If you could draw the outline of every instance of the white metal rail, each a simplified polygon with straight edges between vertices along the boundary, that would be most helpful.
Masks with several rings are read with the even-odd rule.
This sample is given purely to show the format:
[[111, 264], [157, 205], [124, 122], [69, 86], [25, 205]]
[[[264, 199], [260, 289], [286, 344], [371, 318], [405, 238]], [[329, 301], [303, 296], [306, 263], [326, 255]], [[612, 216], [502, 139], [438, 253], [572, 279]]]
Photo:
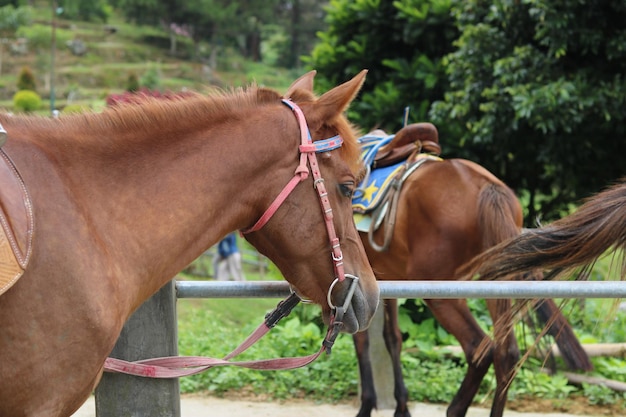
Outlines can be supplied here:
[[[626, 281], [465, 281], [379, 281], [380, 292], [382, 298], [437, 298], [441, 299], [462, 298], [513, 298], [517, 299], [548, 298], [626, 298]], [[176, 294], [178, 298], [281, 298], [289, 295], [289, 283], [282, 281], [253, 281], [239, 282], [207, 281], [176, 281]]]

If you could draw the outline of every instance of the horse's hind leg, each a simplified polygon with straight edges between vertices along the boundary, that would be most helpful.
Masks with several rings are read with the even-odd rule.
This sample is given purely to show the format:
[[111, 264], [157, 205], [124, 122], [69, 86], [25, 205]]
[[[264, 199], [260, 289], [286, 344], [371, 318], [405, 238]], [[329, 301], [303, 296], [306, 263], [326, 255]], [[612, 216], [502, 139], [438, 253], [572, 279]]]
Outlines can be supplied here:
[[562, 354], [562, 358], [570, 370], [577, 371], [589, 371], [593, 370], [593, 366], [587, 354], [577, 338], [572, 327], [554, 301], [550, 299], [546, 299], [539, 302], [535, 308], [535, 312], [541, 324], [547, 326], [547, 334], [553, 336]]
[[494, 323], [494, 337], [493, 360], [496, 379], [496, 389], [490, 415], [492, 417], [499, 417], [503, 415], [504, 410], [506, 403], [508, 390], [514, 376], [514, 370], [519, 358], [519, 350], [512, 327], [513, 320], [511, 316], [511, 300], [507, 299], [500, 299], [496, 300], [487, 300], [487, 305]]
[[[424, 300], [440, 324], [459, 341], [464, 352], [468, 366], [466, 375], [459, 389], [447, 409], [447, 417], [464, 417], [479, 388], [480, 384], [492, 363], [493, 345], [491, 341], [475, 320], [470, 311], [465, 300], [459, 299], [430, 299]], [[479, 351], [483, 352], [478, 356]]]
[[383, 333], [386, 346], [391, 358], [394, 376], [394, 396], [397, 404], [394, 417], [410, 417], [410, 413], [408, 409], [408, 391], [405, 385], [402, 373], [402, 367], [400, 358], [402, 347], [402, 335], [399, 329], [398, 320], [398, 308], [396, 299], [385, 300], [385, 316]]
[[373, 376], [372, 366], [369, 354], [369, 337], [368, 330], [353, 334], [353, 340], [355, 347], [359, 368], [361, 391], [361, 405], [357, 417], [370, 417], [373, 409], [376, 408], [376, 395]]

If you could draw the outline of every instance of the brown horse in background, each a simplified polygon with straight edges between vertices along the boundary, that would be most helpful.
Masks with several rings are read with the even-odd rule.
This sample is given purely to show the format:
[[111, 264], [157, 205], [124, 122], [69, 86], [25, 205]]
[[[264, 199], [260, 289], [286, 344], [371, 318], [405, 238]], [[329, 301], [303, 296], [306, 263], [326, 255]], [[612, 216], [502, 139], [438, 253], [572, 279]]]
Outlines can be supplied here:
[[[515, 195], [504, 183], [478, 164], [462, 159], [428, 160], [408, 176], [399, 192], [395, 222], [388, 244], [384, 244], [389, 225], [384, 224], [369, 238], [367, 232], [360, 232], [370, 262], [379, 280], [458, 280], [463, 276], [456, 270], [479, 254], [499, 243], [519, 235], [522, 227], [522, 209]], [[511, 329], [512, 323], [497, 320], [511, 310], [511, 300], [486, 300], [488, 311], [496, 324], [494, 341], [483, 331], [472, 315], [465, 299], [426, 299], [425, 302], [441, 325], [459, 341], [468, 364], [466, 376], [447, 410], [447, 417], [464, 416], [491, 364], [495, 367], [496, 387], [490, 417], [502, 416], [506, 403], [507, 393], [519, 356], [517, 342]], [[397, 402], [394, 417], [409, 417], [408, 393], [403, 380], [400, 358], [403, 338], [398, 327], [397, 299], [384, 300], [385, 314], [383, 336], [392, 361], [395, 382], [394, 395]], [[591, 369], [591, 364], [569, 325], [552, 300], [547, 300], [540, 305], [544, 317], [553, 317], [551, 332], [556, 338], [562, 350], [572, 355], [570, 366], [580, 369]], [[357, 417], [369, 417], [377, 404], [369, 352], [369, 337], [366, 331], [353, 335], [361, 378], [361, 406]], [[396, 134], [397, 139], [410, 125]]]
[[[172, 101], [148, 100], [139, 105], [122, 106], [97, 114], [62, 116], [58, 120], [41, 117], [0, 115], [0, 122], [9, 134], [0, 151], [0, 284], [0, 333], [0, 416], [69, 416], [86, 400], [101, 377], [103, 365], [130, 314], [188, 264], [230, 231], [247, 229], [256, 223], [287, 183], [291, 185], [298, 162], [305, 161], [299, 183], [262, 229], [245, 235], [255, 247], [271, 259], [297, 291], [320, 305], [327, 321], [332, 309], [328, 304], [343, 305], [353, 289], [354, 294], [343, 318], [343, 331], [354, 332], [367, 328], [379, 301], [378, 286], [353, 222], [350, 197], [356, 185], [360, 150], [353, 130], [343, 113], [364, 82], [365, 72], [317, 98], [312, 93], [314, 71], [293, 82], [286, 96], [301, 108], [309, 127], [299, 123], [278, 92], [258, 87], [207, 96], [200, 95]], [[317, 154], [318, 166], [308, 168], [306, 155], [316, 151], [301, 143], [308, 128], [314, 144], [339, 133], [344, 146]], [[330, 243], [331, 224], [342, 248], [344, 274], [359, 278], [355, 291], [348, 281], [337, 282], [338, 261], [331, 258], [337, 242]], [[310, 170], [321, 173], [328, 195], [318, 195], [315, 186]], [[320, 197], [333, 208], [332, 213], [320, 211]]]
[[[572, 214], [545, 226], [531, 230], [508, 241], [503, 242], [480, 255], [468, 265], [469, 274], [479, 274], [482, 280], [500, 280], [513, 278], [523, 273], [537, 268], [551, 270], [545, 274], [545, 279], [557, 279], [571, 276], [577, 268], [590, 269], [599, 257], [610, 252], [618, 253], [621, 257], [621, 276], [626, 278], [626, 258], [624, 253], [626, 249], [626, 177], [620, 182], [589, 198]], [[582, 273], [578, 275], [584, 278], [588, 274]]]

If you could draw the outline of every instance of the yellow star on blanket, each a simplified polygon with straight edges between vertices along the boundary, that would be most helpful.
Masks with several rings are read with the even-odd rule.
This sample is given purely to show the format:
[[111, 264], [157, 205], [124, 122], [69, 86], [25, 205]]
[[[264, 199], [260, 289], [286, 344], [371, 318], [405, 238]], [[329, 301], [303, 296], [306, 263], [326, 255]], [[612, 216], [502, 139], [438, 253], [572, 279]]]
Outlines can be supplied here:
[[373, 181], [368, 187], [363, 190], [363, 195], [362, 199], [365, 201], [369, 202], [372, 200], [373, 196], [379, 188], [375, 186], [376, 181]]

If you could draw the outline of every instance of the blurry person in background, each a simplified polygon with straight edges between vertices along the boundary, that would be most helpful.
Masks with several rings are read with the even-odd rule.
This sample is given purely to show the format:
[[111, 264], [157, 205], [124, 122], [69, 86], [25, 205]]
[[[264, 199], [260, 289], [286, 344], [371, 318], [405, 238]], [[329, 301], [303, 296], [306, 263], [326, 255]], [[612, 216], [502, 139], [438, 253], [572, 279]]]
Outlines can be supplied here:
[[229, 234], [217, 244], [217, 251], [214, 257], [213, 263], [215, 274], [215, 279], [219, 281], [226, 281], [230, 280], [237, 281], [244, 281], [245, 277], [243, 273], [241, 261], [241, 253], [238, 248], [235, 232]]

